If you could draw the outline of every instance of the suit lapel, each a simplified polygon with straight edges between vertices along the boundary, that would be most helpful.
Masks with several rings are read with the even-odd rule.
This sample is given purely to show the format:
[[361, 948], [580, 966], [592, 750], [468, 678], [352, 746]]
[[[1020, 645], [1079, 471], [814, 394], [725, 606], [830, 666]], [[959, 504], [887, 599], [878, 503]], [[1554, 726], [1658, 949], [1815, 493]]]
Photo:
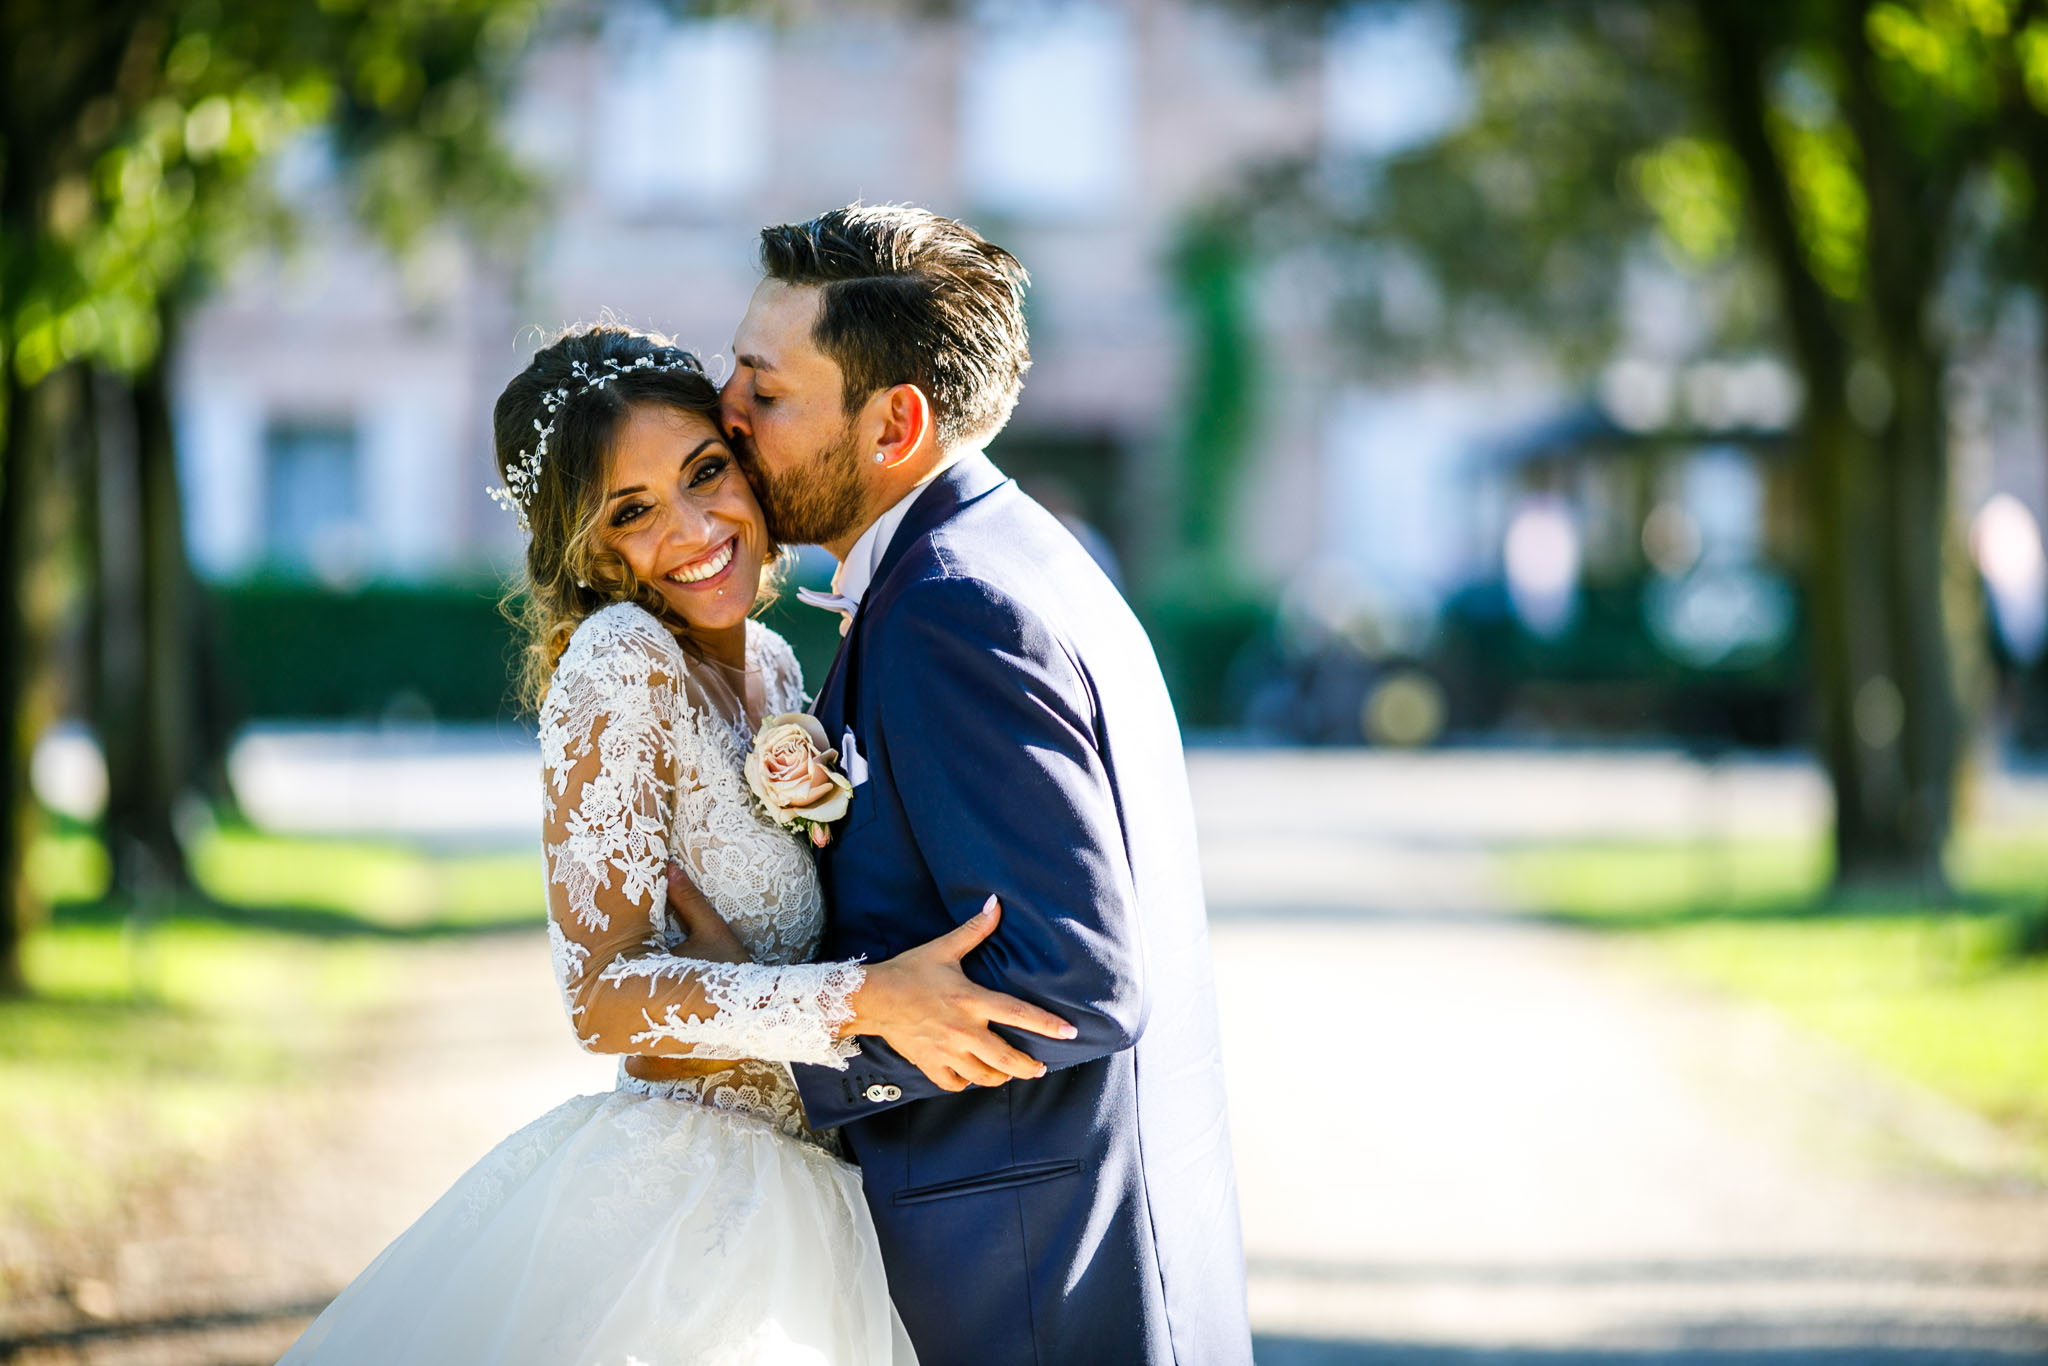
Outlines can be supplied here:
[[[862, 600], [883, 608], [884, 584], [911, 548], [967, 504], [1008, 482], [986, 455], [977, 452], [960, 460], [932, 482], [913, 503], [889, 543]], [[875, 611], [857, 610], [850, 628], [837, 651], [812, 709], [833, 745], [839, 744], [854, 711], [853, 692], [859, 670], [857, 661], [863, 629]]]
[[836, 741], [836, 731], [843, 721], [842, 697], [844, 669], [851, 646], [851, 632], [843, 638], [811, 707], [811, 713], [827, 728], [828, 737]]

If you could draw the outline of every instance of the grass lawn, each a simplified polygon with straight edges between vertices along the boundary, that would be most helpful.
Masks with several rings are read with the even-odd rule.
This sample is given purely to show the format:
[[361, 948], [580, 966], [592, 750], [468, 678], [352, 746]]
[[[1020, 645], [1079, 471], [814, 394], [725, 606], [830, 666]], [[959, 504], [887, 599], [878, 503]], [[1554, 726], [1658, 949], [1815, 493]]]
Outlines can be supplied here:
[[1826, 849], [1802, 842], [1745, 842], [1713, 846], [1629, 845], [1550, 847], [1517, 851], [1504, 858], [1510, 880], [1533, 907], [1573, 923], [1640, 938], [1665, 962], [1716, 987], [1767, 1002], [1801, 1023], [2005, 1125], [2048, 1157], [2048, 954], [2022, 952], [2048, 902], [2048, 834], [1960, 837], [1950, 861], [1960, 904], [1944, 908], [1921, 903], [1830, 904], [1822, 899], [1828, 868]]
[[542, 914], [538, 857], [517, 852], [439, 856], [400, 846], [270, 837], [239, 829], [208, 833], [194, 849], [194, 872], [211, 901], [163, 906], [140, 918], [106, 902], [106, 854], [90, 832], [55, 821], [30, 856], [30, 879], [57, 911], [25, 948], [33, 995], [0, 1008], [0, 1223], [88, 1223], [104, 1216], [131, 1186], [186, 1162], [224, 1160], [261, 1108], [295, 1103], [350, 1046], [354, 1024], [396, 999], [407, 970], [399, 939], [539, 925]]
[[[222, 828], [201, 835], [191, 853], [193, 875], [214, 902], [214, 917], [312, 935], [410, 936], [513, 928], [542, 922], [541, 869], [538, 851], [434, 853], [398, 844], [267, 835], [244, 828]], [[30, 877], [46, 899], [60, 904], [93, 902], [104, 896], [107, 883], [106, 855], [98, 839], [87, 830], [69, 824], [56, 827], [32, 850]]]

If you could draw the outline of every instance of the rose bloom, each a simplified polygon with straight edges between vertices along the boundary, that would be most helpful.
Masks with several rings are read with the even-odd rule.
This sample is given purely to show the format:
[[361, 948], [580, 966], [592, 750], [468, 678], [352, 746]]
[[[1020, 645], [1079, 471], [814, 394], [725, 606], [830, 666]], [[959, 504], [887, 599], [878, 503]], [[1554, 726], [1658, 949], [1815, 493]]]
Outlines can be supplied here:
[[776, 822], [790, 828], [801, 820], [821, 827], [845, 816], [850, 804], [852, 783], [832, 767], [839, 756], [829, 747], [821, 724], [811, 715], [800, 713], [768, 717], [763, 723], [744, 765], [749, 786]]

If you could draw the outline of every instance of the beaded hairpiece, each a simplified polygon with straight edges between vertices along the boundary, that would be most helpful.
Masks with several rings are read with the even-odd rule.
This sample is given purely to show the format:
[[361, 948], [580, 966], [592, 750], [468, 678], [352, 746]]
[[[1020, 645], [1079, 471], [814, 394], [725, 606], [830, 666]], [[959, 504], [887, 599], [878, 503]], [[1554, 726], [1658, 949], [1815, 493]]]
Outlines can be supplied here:
[[574, 394], [602, 388], [626, 374], [637, 372], [661, 372], [679, 369], [701, 369], [700, 363], [689, 352], [679, 352], [674, 360], [659, 361], [651, 350], [625, 365], [610, 357], [603, 361], [604, 370], [595, 370], [581, 361], [572, 362], [570, 382], [542, 395], [542, 402], [549, 416], [545, 424], [537, 417], [533, 424], [538, 436], [532, 451], [522, 450], [506, 472], [506, 485], [485, 488], [492, 500], [515, 515], [520, 531], [530, 531], [529, 511], [559, 411]]

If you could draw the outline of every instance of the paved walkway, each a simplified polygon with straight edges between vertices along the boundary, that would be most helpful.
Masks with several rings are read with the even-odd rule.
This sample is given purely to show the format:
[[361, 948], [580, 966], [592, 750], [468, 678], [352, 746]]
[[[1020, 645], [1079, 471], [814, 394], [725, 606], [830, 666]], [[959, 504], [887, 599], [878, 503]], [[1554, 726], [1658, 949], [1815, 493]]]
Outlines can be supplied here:
[[322, 1304], [495, 1142], [572, 1094], [610, 1089], [612, 1063], [580, 1052], [566, 1030], [543, 938], [537, 932], [394, 947], [387, 960], [408, 1005], [371, 1022], [353, 1057], [325, 1079], [323, 1098], [268, 1114], [227, 1164], [182, 1173], [166, 1188], [133, 1191], [114, 1222], [52, 1245], [24, 1295], [0, 1295], [0, 1362], [10, 1366], [252, 1366], [275, 1361]]
[[[2048, 1360], [2048, 1192], [2021, 1179], [1998, 1134], [1750, 1010], [1677, 987], [1601, 943], [1506, 915], [1484, 848], [1496, 841], [1630, 822], [1653, 827], [1702, 808], [1773, 821], [1808, 804], [1799, 770], [1740, 769], [1718, 781], [1747, 784], [1726, 804], [1676, 761], [1513, 765], [1210, 752], [1195, 761], [1261, 1366], [1570, 1366], [1633, 1362], [1998, 1366]], [[18, 1366], [215, 1366], [272, 1360], [320, 1303], [492, 1142], [566, 1095], [607, 1085], [608, 1069], [567, 1041], [538, 935], [401, 948], [422, 1005], [385, 1023], [316, 1115], [279, 1120], [231, 1170], [196, 1173], [115, 1228], [68, 1250], [67, 1294], [9, 1309], [0, 1327]]]
[[[1602, 804], [1631, 819], [1595, 776], [1456, 802], [1454, 775], [1423, 770], [1411, 804], [1326, 757], [1204, 755], [1197, 780], [1261, 1366], [1657, 1361], [2005, 1363], [2048, 1359], [2048, 1193], [2017, 1178], [2023, 1162], [1990, 1127], [1780, 1026], [1769, 1015], [1677, 987], [1606, 944], [1507, 915], [1484, 848], [1471, 836], [1423, 837], [1432, 806], [1480, 839], [1502, 837], [1499, 813], [1519, 798], [1547, 825]], [[1633, 819], [1654, 820], [1655, 791]]]

